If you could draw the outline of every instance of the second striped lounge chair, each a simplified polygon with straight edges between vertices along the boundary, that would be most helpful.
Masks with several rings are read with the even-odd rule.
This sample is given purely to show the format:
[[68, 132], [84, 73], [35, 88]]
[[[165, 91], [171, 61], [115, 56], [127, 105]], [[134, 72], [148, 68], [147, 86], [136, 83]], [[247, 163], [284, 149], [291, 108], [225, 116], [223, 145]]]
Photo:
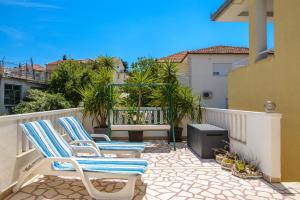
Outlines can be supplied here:
[[[148, 164], [146, 160], [133, 158], [107, 158], [103, 157], [93, 158], [81, 158], [73, 157], [72, 149], [69, 145], [54, 129], [50, 121], [46, 120], [39, 120], [41, 121], [29, 122], [20, 125], [21, 126], [27, 137], [35, 146], [38, 151], [43, 155], [43, 159], [36, 163], [25, 171], [18, 180], [16, 185], [13, 190], [14, 192], [18, 191], [25, 181], [33, 175], [47, 175], [67, 177], [80, 177], [90, 196], [95, 199], [117, 199], [128, 200], [133, 198], [136, 178], [140, 177], [144, 173], [147, 168]], [[120, 191], [113, 193], [102, 192], [96, 189], [89, 179], [126, 179], [128, 180], [125, 186]], [[85, 149], [90, 147], [81, 147]]]
[[139, 158], [141, 157], [141, 153], [144, 149], [145, 148], [144, 143], [140, 142], [140, 143], [125, 142], [115, 141], [111, 141], [109, 137], [106, 135], [100, 135], [107, 141], [103, 141], [95, 143], [90, 135], [83, 126], [81, 122], [79, 121], [77, 117], [72, 116], [70, 117], [63, 117], [58, 119], [60, 125], [62, 126], [73, 141], [74, 142], [78, 141], [82, 141], [91, 142], [99, 148], [103, 153], [107, 153], [119, 155], [128, 155], [128, 154], [134, 157]]

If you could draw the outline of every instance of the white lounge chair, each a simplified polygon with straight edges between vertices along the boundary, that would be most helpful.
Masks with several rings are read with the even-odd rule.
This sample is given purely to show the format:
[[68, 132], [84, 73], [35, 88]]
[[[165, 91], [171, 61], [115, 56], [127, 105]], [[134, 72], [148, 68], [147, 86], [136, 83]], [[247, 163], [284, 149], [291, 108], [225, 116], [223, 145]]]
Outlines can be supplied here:
[[[48, 175], [61, 176], [80, 177], [88, 192], [91, 197], [97, 199], [132, 199], [134, 192], [136, 178], [142, 175], [146, 170], [148, 165], [147, 160], [131, 158], [106, 158], [102, 157], [92, 158], [77, 158], [72, 155], [72, 149], [69, 145], [54, 129], [50, 121], [43, 120], [31, 122], [20, 124], [29, 139], [42, 154], [44, 158], [22, 174], [19, 179], [16, 186], [14, 188], [14, 192], [18, 191], [25, 181], [32, 175]], [[104, 179], [106, 178], [111, 179], [126, 179], [128, 180], [124, 188], [117, 192], [113, 193], [109, 193], [98, 191], [92, 184], [90, 180], [91, 178]], [[88, 149], [96, 154], [99, 150], [95, 151], [94, 147], [86, 146], [88, 147], [78, 147], [84, 149]]]
[[132, 143], [134, 142], [127, 142], [111, 141], [109, 137], [106, 135], [102, 134], [98, 134], [97, 138], [98, 137], [102, 137], [107, 141], [103, 141], [95, 143], [90, 135], [85, 129], [82, 124], [76, 117], [72, 116], [73, 117], [63, 117], [58, 119], [59, 124], [62, 126], [73, 141], [73, 143], [80, 142], [89, 142], [98, 147], [101, 151], [101, 152], [119, 155], [126, 155], [124, 154], [131, 155], [137, 158], [141, 157], [141, 153], [144, 149], [145, 148], [144, 143], [140, 142]]

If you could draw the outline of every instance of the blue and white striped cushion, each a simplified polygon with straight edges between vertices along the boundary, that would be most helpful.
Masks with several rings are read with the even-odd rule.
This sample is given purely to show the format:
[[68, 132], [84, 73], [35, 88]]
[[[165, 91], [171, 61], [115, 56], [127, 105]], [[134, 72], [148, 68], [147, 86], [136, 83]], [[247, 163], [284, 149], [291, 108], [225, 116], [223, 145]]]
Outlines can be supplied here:
[[59, 135], [52, 126], [50, 121], [46, 121], [40, 120], [41, 121], [29, 122], [25, 123], [21, 125], [24, 131], [29, 138], [42, 153], [45, 157], [69, 157], [73, 155], [69, 146]]
[[[128, 160], [122, 159], [112, 159], [104, 158], [102, 159], [76, 159], [76, 160], [82, 168], [84, 171], [97, 172], [115, 173], [132, 174], [142, 174], [146, 171], [148, 164], [146, 160], [139, 159], [141, 160], [133, 159], [131, 160], [127, 159]], [[67, 163], [56, 163], [52, 166], [57, 170], [62, 170], [71, 171], [75, 170], [72, 165], [73, 164]]]
[[66, 118], [59, 118], [58, 120], [59, 124], [63, 127], [72, 140], [81, 140], [80, 138], [69, 123], [66, 120]]
[[101, 141], [96, 143], [99, 149], [104, 150], [134, 150], [143, 151], [145, 147], [144, 144], [145, 143], [134, 143], [128, 142], [110, 141]]
[[76, 117], [63, 117], [58, 119], [59, 123], [66, 131], [73, 140], [92, 140], [92, 137], [88, 134], [83, 126], [80, 122]]
[[[72, 116], [73, 117], [66, 117], [60, 118], [58, 119], [59, 123], [66, 131], [73, 140], [92, 140], [91, 136], [90, 136], [84, 128], [82, 124], [76, 117]], [[120, 142], [111, 141], [106, 141], [102, 142], [98, 142], [97, 145], [101, 150], [134, 150], [143, 151], [145, 147], [143, 143]]]

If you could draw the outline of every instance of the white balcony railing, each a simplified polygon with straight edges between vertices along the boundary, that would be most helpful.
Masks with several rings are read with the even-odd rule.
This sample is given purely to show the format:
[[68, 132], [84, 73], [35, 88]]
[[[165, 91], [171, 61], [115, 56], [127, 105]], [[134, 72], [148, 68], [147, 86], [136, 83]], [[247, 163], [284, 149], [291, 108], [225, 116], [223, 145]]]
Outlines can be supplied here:
[[[140, 113], [142, 124], [148, 124], [157, 125], [166, 124], [167, 122], [167, 112], [162, 109], [163, 108], [155, 107], [141, 107], [140, 109]], [[130, 116], [130, 109], [126, 108], [117, 108], [113, 110], [113, 124], [116, 125], [121, 125], [134, 124], [133, 121], [132, 116]]]
[[225, 129], [229, 131], [229, 135], [231, 139], [235, 139], [236, 140], [243, 143], [246, 143], [247, 137], [246, 139], [247, 132], [246, 134], [247, 128], [247, 118], [251, 112], [248, 112], [236, 110], [217, 109], [209, 108], [205, 108], [203, 114], [203, 119], [204, 123], [208, 123]]
[[[247, 57], [248, 58], [241, 59], [236, 61], [232, 63], [232, 69], [236, 69], [241, 67], [245, 67], [249, 65], [249, 58]], [[257, 59], [258, 57], [257, 61], [262, 60], [269, 57], [269, 56], [273, 56], [274, 52], [274, 51], [273, 47], [272, 49], [268, 49], [257, 54]]]
[[[281, 114], [271, 114], [255, 112], [232, 110], [227, 110], [208, 108], [203, 108], [203, 118], [204, 122], [216, 125], [228, 129], [230, 134], [232, 150], [244, 155], [252, 158], [258, 161], [263, 172], [268, 176], [272, 178], [280, 178], [280, 122]], [[52, 121], [55, 127], [60, 133], [64, 133], [55, 120], [60, 117], [74, 115], [82, 118], [81, 109], [70, 109], [33, 113], [17, 115], [0, 116], [0, 150], [1, 154], [0, 159], [0, 193], [4, 191], [15, 183], [19, 175], [20, 171], [34, 162], [40, 155], [34, 148], [26, 138], [19, 126], [20, 123], [42, 119], [48, 119]], [[164, 123], [165, 114], [161, 114], [159, 107], [151, 110], [151, 122]], [[157, 116], [156, 121], [154, 116]]]
[[231, 150], [237, 153], [242, 157], [257, 163], [266, 176], [271, 179], [280, 180], [281, 174], [280, 166], [281, 166], [280, 156], [281, 152], [280, 148], [281, 144], [280, 140], [281, 136], [281, 114], [275, 113], [254, 112], [248, 111], [223, 109], [207, 108], [203, 108], [203, 123], [211, 124], [228, 130], [230, 140]]
[[73, 115], [81, 117], [81, 113], [79, 108], [72, 109], [68, 109], [51, 111], [14, 115], [0, 116], [0, 154], [1, 152], [0, 161], [0, 193], [13, 184], [16, 180], [21, 170], [31, 164], [41, 156], [34, 148], [32, 144], [28, 141], [19, 124], [25, 122], [39, 120], [44, 119], [51, 120], [56, 128], [60, 133], [64, 133], [61, 127], [57, 123], [57, 118], [65, 116], [69, 116]]
[[248, 57], [240, 60], [238, 60], [232, 63], [232, 69], [236, 69], [242, 67], [248, 66], [249, 64], [249, 58]]

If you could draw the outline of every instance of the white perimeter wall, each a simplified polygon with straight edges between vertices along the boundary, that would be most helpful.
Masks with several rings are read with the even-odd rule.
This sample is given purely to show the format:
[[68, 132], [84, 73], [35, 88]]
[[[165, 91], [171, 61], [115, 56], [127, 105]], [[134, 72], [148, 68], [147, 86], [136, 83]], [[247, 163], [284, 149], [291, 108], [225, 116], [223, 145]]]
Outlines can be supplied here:
[[271, 182], [277, 182], [281, 180], [281, 121], [282, 115], [278, 113], [271, 113], [257, 112], [238, 110], [234, 110], [207, 108], [203, 108], [203, 114], [204, 123], [210, 124], [229, 130], [231, 151], [236, 153], [243, 159], [256, 163], [264, 174], [266, 179]]

